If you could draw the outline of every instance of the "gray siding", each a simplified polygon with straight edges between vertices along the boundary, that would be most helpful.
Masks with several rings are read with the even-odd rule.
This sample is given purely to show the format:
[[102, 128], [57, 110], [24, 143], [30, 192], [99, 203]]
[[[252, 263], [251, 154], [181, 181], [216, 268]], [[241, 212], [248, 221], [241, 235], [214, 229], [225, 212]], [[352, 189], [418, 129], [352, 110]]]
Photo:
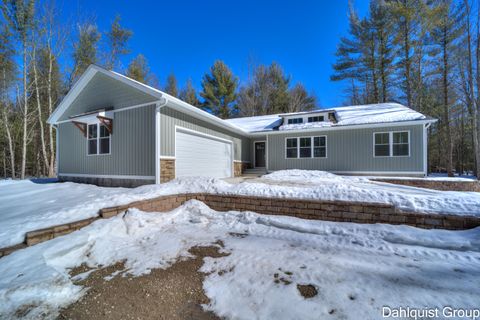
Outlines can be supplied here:
[[175, 126], [178, 126], [193, 130], [232, 141], [234, 148], [234, 160], [250, 161], [250, 143], [249, 139], [237, 134], [231, 132], [220, 127], [193, 117], [185, 113], [173, 109], [168, 107], [161, 108], [161, 122], [160, 126], [161, 144], [161, 156], [175, 156]]
[[154, 162], [155, 152], [155, 108], [153, 104], [152, 106], [132, 109], [115, 113], [113, 128], [113, 134], [111, 137], [111, 155], [95, 155], [87, 156], [87, 142], [81, 131], [70, 122], [60, 124], [58, 129], [59, 139], [59, 170], [60, 174], [72, 174], [76, 173], [98, 175], [120, 175], [155, 176], [155, 166]]
[[131, 106], [155, 101], [157, 99], [139, 90], [117, 80], [111, 78], [98, 72], [90, 81], [69, 107], [59, 120], [61, 121], [67, 119], [71, 116], [80, 114], [86, 112], [108, 107], [114, 107], [115, 109], [119, 109]]
[[[273, 134], [268, 136], [268, 170], [297, 169], [313, 169], [331, 171], [364, 171], [379, 172], [386, 171], [419, 172], [423, 171], [423, 125], [409, 126], [342, 130], [320, 131], [314, 133], [288, 134]], [[379, 158], [373, 157], [373, 133], [385, 131], [403, 131], [410, 130], [410, 157], [385, 157]], [[318, 136], [321, 135], [327, 135], [327, 158], [285, 159], [285, 137], [293, 137]]]

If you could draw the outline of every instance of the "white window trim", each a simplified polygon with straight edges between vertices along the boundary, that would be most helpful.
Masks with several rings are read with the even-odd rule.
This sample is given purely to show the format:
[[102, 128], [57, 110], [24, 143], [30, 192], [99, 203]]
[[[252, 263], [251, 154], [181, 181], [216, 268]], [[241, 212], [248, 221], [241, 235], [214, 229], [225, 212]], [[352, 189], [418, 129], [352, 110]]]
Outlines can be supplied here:
[[[327, 159], [328, 157], [328, 137], [325, 135], [318, 135], [320, 136], [314, 135], [316, 136], [311, 136], [289, 137], [285, 137], [285, 143], [284, 147], [285, 153], [284, 155], [286, 160], [291, 159]], [[318, 138], [316, 137], [324, 137], [325, 139], [325, 157], [314, 157], [314, 138]], [[311, 156], [309, 157], [300, 157], [300, 139], [303, 138], [310, 138], [311, 142]], [[297, 141], [297, 157], [287, 157], [287, 140], [289, 139], [296, 139]]]
[[[299, 155], [299, 142], [298, 137], [286, 137], [285, 140], [285, 159], [298, 159]], [[290, 139], [295, 139], [297, 140], [297, 144], [296, 148], [297, 152], [297, 157], [287, 157], [287, 140]], [[293, 149], [293, 146], [292, 148], [289, 149]]]
[[[291, 117], [293, 118], [288, 118], [287, 120], [287, 124], [302, 124], [306, 122], [303, 120], [306, 120], [302, 117]], [[293, 122], [294, 120], [298, 120], [299, 118], [301, 122]], [[292, 123], [289, 122], [292, 121]]]
[[[86, 152], [87, 156], [104, 156], [111, 155], [112, 148], [111, 143], [112, 138], [111, 140], [112, 135], [110, 133], [109, 136], [109, 153], [100, 153], [100, 140], [102, 139], [100, 136], [100, 126], [104, 124], [99, 122], [95, 124], [87, 124], [87, 133]], [[89, 139], [89, 125], [97, 125], [97, 138], [96, 136], [97, 144], [97, 153], [95, 154], [89, 154], [89, 141], [94, 139]]]
[[[399, 130], [395, 131], [391, 131], [375, 132], [373, 134], [373, 157], [376, 158], [407, 158], [411, 156], [411, 141], [410, 130]], [[393, 134], [396, 133], [404, 133], [406, 132], [408, 136], [408, 155], [393, 155]], [[375, 139], [375, 135], [378, 134], [385, 134], [388, 133], [389, 137], [388, 146], [389, 144], [389, 155], [387, 156], [376, 156], [375, 153], [375, 145], [376, 147]]]

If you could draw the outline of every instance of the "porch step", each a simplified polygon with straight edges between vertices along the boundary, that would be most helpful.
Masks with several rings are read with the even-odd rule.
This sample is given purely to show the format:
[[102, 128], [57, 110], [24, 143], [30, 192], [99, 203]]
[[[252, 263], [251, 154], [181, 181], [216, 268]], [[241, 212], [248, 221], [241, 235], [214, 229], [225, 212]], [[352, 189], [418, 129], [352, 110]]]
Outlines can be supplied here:
[[252, 169], [246, 169], [243, 173], [243, 175], [254, 176], [260, 176], [266, 174], [267, 172], [265, 168], [254, 168]]

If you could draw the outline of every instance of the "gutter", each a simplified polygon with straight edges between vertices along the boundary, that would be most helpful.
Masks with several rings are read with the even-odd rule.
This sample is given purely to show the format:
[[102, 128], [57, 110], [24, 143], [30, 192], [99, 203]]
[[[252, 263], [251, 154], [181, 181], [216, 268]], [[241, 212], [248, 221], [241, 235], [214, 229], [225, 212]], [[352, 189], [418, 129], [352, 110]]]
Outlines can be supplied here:
[[161, 120], [160, 116], [160, 112], [161, 108], [167, 105], [168, 101], [168, 99], [164, 97], [162, 97], [163, 101], [159, 100], [156, 104], [155, 111], [155, 184], [160, 184], [161, 177], [160, 156], [161, 149], [160, 128], [160, 120]]

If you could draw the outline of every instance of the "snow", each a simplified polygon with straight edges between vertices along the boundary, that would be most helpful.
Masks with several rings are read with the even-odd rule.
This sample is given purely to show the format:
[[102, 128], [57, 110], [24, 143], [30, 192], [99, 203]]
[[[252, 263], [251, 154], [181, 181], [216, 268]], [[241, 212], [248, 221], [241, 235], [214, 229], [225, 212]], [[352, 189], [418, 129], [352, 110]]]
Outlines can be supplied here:
[[224, 120], [248, 132], [265, 131], [271, 131], [275, 127], [280, 126], [282, 118], [278, 115], [269, 115], [249, 117], [243, 117]]
[[64, 183], [37, 184], [29, 180], [0, 180], [0, 248], [22, 243], [26, 232], [39, 229], [89, 218], [97, 216], [99, 209], [112, 206], [127, 204], [134, 201], [151, 198], [163, 195], [187, 192], [209, 192], [213, 186], [221, 186], [226, 183], [218, 180], [189, 178], [159, 186], [153, 185], [142, 186], [134, 189], [120, 188], [108, 188], [85, 184], [80, 184], [68, 182]]
[[336, 111], [337, 123], [338, 126], [347, 125], [368, 124], [375, 123], [384, 123], [400, 121], [410, 121], [427, 119], [424, 115], [398, 103], [381, 103], [379, 104], [375, 104], [355, 106], [339, 107], [332, 109]]
[[272, 197], [387, 203], [392, 204], [403, 210], [431, 213], [444, 213], [460, 215], [480, 215], [480, 193], [468, 192], [450, 192], [403, 186], [373, 181], [363, 177], [339, 176], [322, 171], [286, 170], [274, 172], [259, 179], [249, 180], [236, 184], [231, 184], [219, 179], [194, 177], [177, 179], [165, 184], [144, 186], [132, 189], [120, 188], [107, 188], [84, 184], [69, 183], [36, 184], [30, 181], [5, 180], [0, 182], [0, 248], [22, 243], [26, 232], [97, 216], [99, 209], [107, 207], [126, 204], [136, 201], [170, 194], [185, 193], [200, 193], [233, 194]]
[[[386, 305], [393, 307], [403, 306], [418, 307], [450, 306], [470, 308], [477, 306], [480, 293], [480, 228], [464, 231], [424, 230], [405, 226], [375, 225], [310, 221], [288, 217], [261, 215], [251, 212], [215, 212], [200, 202], [192, 200], [169, 213], [144, 213], [135, 209], [110, 219], [100, 220], [74, 233], [18, 251], [0, 260], [0, 318], [13, 318], [18, 307], [31, 306], [26, 318], [54, 318], [59, 308], [78, 300], [87, 289], [73, 284], [68, 274], [69, 269], [84, 263], [90, 267], [106, 266], [124, 260], [127, 271], [118, 276], [147, 274], [152, 268], [167, 268], [177, 260], [189, 256], [188, 248], [198, 245], [210, 245], [221, 239], [224, 244], [223, 250], [231, 255], [218, 258], [206, 258], [201, 271], [206, 272], [204, 290], [212, 302], [204, 307], [223, 317], [234, 319], [316, 319], [329, 317], [347, 319], [376, 319], [381, 317], [381, 308]], [[314, 298], [304, 299], [297, 290], [296, 284], [312, 284], [320, 292]], [[274, 280], [281, 278], [292, 282], [288, 285]]]
[[337, 123], [332, 123], [327, 121], [314, 123], [292, 124], [287, 124], [280, 126], [282, 122], [282, 116], [301, 114], [305, 114], [309, 112], [290, 113], [279, 115], [272, 115], [231, 119], [225, 121], [235, 125], [248, 132], [270, 131], [279, 126], [279, 130], [296, 130], [318, 128], [324, 128], [340, 126], [379, 123], [386, 123], [404, 121], [425, 120], [426, 116], [407, 107], [397, 103], [380, 103], [378, 104], [360, 105], [340, 107], [336, 107], [327, 109], [319, 109], [314, 112], [335, 112]]
[[315, 122], [296, 124], [286, 124], [279, 127], [279, 131], [290, 130], [311, 129], [316, 128], [321, 128], [330, 127], [334, 124], [332, 122], [328, 122], [324, 121], [325, 122]]

